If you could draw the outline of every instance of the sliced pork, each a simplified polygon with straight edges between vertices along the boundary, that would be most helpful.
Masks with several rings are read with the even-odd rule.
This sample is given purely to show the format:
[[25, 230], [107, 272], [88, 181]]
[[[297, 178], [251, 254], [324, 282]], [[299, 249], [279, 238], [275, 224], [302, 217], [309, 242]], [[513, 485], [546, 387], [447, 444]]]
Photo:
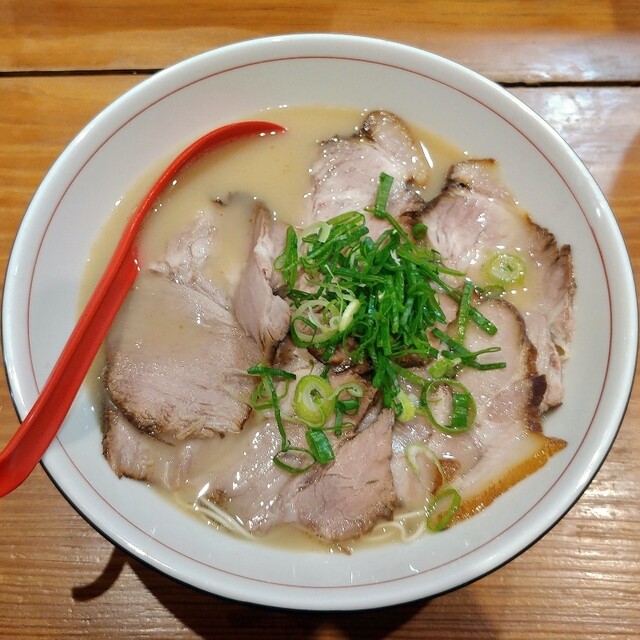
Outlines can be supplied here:
[[472, 435], [481, 454], [473, 468], [457, 475], [451, 483], [462, 495], [462, 507], [455, 517], [459, 520], [486, 506], [506, 490], [545, 464], [548, 459], [567, 445], [565, 441], [545, 436], [542, 432], [541, 419], [542, 400], [546, 389], [545, 378], [537, 373], [535, 348], [527, 336], [524, 322], [516, 309], [505, 301], [491, 301], [478, 306], [482, 313], [499, 327], [498, 334], [491, 336], [474, 326], [468, 328], [467, 347], [473, 351], [499, 346], [501, 351], [478, 358], [505, 362], [507, 367], [488, 371], [481, 371], [466, 367], [456, 378], [468, 388], [477, 403], [477, 416]]
[[336, 452], [336, 459], [332, 464], [317, 466], [299, 483], [285, 500], [287, 513], [284, 520], [304, 529], [321, 538], [333, 542], [339, 542], [356, 538], [370, 531], [380, 519], [391, 519], [396, 500], [390, 463], [392, 430], [395, 419], [392, 410], [383, 410], [371, 426], [342, 441]]
[[[457, 475], [464, 475], [476, 465], [482, 456], [482, 450], [472, 432], [450, 435], [438, 430], [426, 417], [418, 414], [408, 422], [396, 422], [393, 429], [393, 447], [392, 467], [394, 487], [397, 497], [398, 504], [404, 511], [423, 509], [427, 497], [435, 493], [443, 484], [447, 484]], [[443, 478], [438, 467], [443, 469], [447, 475]]]
[[[468, 367], [464, 368], [458, 375], [456, 379], [465, 385], [475, 399], [479, 418], [497, 402], [501, 402], [511, 418], [533, 431], [541, 431], [541, 403], [546, 387], [545, 377], [538, 374], [536, 366], [536, 350], [529, 338], [522, 317], [513, 305], [503, 300], [491, 300], [478, 305], [478, 309], [499, 328], [495, 335], [490, 335], [470, 322], [465, 338], [465, 345], [470, 351], [474, 352], [497, 347], [499, 351], [479, 356], [478, 361], [482, 363], [491, 362], [504, 362], [506, 367], [483, 371]], [[526, 399], [515, 401], [515, 395], [525, 391]], [[519, 414], [513, 414], [512, 405], [525, 412]], [[520, 383], [527, 381], [526, 386]]]
[[[399, 505], [405, 510], [420, 509], [428, 498], [443, 485], [452, 486], [461, 494], [462, 502], [455, 519], [459, 520], [484, 508], [510, 487], [545, 464], [548, 459], [567, 445], [563, 440], [545, 437], [541, 430], [541, 407], [546, 385], [544, 376], [538, 375], [536, 367], [536, 351], [526, 333], [524, 321], [515, 307], [501, 299], [480, 304], [479, 310], [500, 329], [493, 337], [471, 324], [467, 330], [466, 347], [473, 352], [499, 346], [500, 351], [478, 357], [481, 362], [504, 362], [506, 367], [485, 371], [465, 367], [455, 378], [471, 392], [477, 404], [477, 417], [471, 430], [457, 435], [449, 435], [439, 430], [426, 418], [420, 414], [406, 423], [397, 423], [394, 427], [392, 464], [394, 483]], [[434, 409], [437, 415], [446, 408], [446, 398]], [[411, 384], [406, 384], [406, 392], [412, 392]], [[438, 416], [442, 422], [447, 422], [445, 416]]]
[[153, 485], [172, 491], [180, 487], [189, 476], [193, 460], [198, 454], [202, 441], [193, 439], [187, 440], [164, 441], [140, 431], [129, 423], [119, 411], [112, 406], [107, 406], [103, 413], [103, 454], [118, 477], [126, 477], [147, 482]]
[[263, 353], [259, 345], [247, 336], [230, 310], [228, 301], [220, 294], [212, 298], [198, 290], [173, 281], [157, 273], [146, 272], [139, 275], [136, 287], [127, 299], [106, 340], [106, 364], [104, 382], [112, 401], [135, 426], [151, 434], [163, 434], [182, 439], [192, 436], [207, 437], [221, 433], [239, 431], [249, 412], [248, 400], [256, 384], [255, 378], [246, 374], [247, 369], [262, 359]]
[[281, 276], [274, 268], [274, 261], [283, 250], [286, 231], [286, 226], [274, 221], [269, 211], [260, 203], [254, 206], [255, 223], [252, 246], [239, 283], [236, 288], [232, 303], [235, 315], [247, 334], [261, 345], [265, 354], [272, 354], [276, 346], [289, 332], [290, 310], [288, 302], [274, 292], [284, 284]]
[[[214, 247], [214, 217], [205, 213], [169, 242], [165, 256], [141, 274], [107, 337], [102, 451], [115, 473], [174, 491], [191, 503], [201, 498], [214, 502], [250, 534], [263, 535], [284, 524], [341, 548], [399, 512], [423, 514], [425, 502], [444, 486], [454, 487], [463, 499], [455, 521], [481, 510], [507, 489], [540, 467], [567, 443], [542, 434], [541, 413], [562, 402], [562, 363], [572, 342], [574, 284], [570, 248], [558, 246], [552, 234], [522, 215], [491, 160], [469, 160], [452, 166], [441, 195], [426, 204], [419, 192], [429, 179], [429, 168], [419, 144], [401, 119], [386, 111], [369, 113], [353, 136], [328, 139], [320, 145], [320, 157], [311, 169], [310, 221], [323, 221], [348, 211], [364, 211], [374, 206], [381, 172], [394, 178], [386, 209], [406, 227], [422, 221], [429, 230], [425, 243], [439, 252], [447, 266], [467, 274], [476, 284], [485, 284], [484, 264], [499, 250], [515, 252], [526, 261], [526, 292], [505, 292], [505, 299], [474, 301], [474, 305], [499, 328], [493, 337], [469, 322], [463, 346], [473, 352], [500, 347], [478, 357], [482, 363], [501, 361], [506, 367], [485, 371], [465, 367], [455, 379], [469, 390], [478, 408], [472, 429], [455, 435], [441, 431], [421, 407], [411, 419], [397, 422], [393, 409], [382, 409], [378, 391], [370, 384], [377, 362], [352, 362], [348, 356], [359, 338], [351, 335], [322, 363], [323, 349], [296, 347], [289, 333], [290, 308], [281, 274], [273, 267], [284, 246], [286, 227], [276, 222], [271, 212], [253, 197], [230, 196], [211, 205], [253, 218], [254, 227], [241, 271], [226, 272], [222, 253], [215, 267], [225, 281], [222, 290], [206, 268]], [[357, 415], [344, 416], [345, 428], [334, 431], [335, 415], [329, 416], [323, 426], [336, 458], [325, 464], [314, 463], [305, 473], [288, 473], [273, 462], [282, 452], [284, 427], [289, 446], [307, 449], [307, 429], [293, 400], [296, 382], [308, 374], [325, 377], [334, 388], [355, 383], [363, 390]], [[246, 371], [260, 362], [294, 374], [297, 380], [285, 381], [274, 374], [282, 428], [273, 409], [250, 409], [250, 403], [260, 379]], [[442, 291], [438, 293], [443, 312], [438, 328], [447, 331], [458, 313], [458, 303]], [[412, 354], [396, 363], [429, 380], [430, 363]], [[433, 413], [447, 423], [452, 389], [442, 384]], [[389, 224], [365, 212], [371, 237], [377, 238]], [[403, 392], [419, 397], [423, 386], [402, 378]], [[286, 453], [288, 464], [313, 460], [296, 450]], [[434, 347], [442, 348], [437, 333], [425, 328]], [[298, 287], [306, 290], [314, 284], [301, 275]], [[400, 265], [400, 250], [392, 259]]]
[[[227, 458], [225, 468], [221, 468], [207, 478], [208, 497], [226, 510], [251, 533], [263, 534], [277, 525], [289, 523], [329, 542], [339, 542], [368, 531], [379, 518], [388, 517], [395, 500], [390, 470], [392, 413], [387, 411], [382, 418], [374, 411], [371, 419], [364, 419], [374, 400], [375, 391], [361, 378], [350, 371], [328, 376], [334, 388], [349, 382], [356, 382], [365, 388], [358, 413], [348, 418], [355, 426], [362, 424], [362, 430], [344, 432], [340, 437], [327, 430], [335, 451], [335, 461], [325, 465], [316, 465], [306, 474], [289, 474], [273, 464], [273, 458], [280, 449], [282, 440], [271, 411], [252, 417], [241, 434], [235, 437], [241, 445], [234, 449], [233, 459]], [[303, 349], [294, 346], [287, 338], [278, 348], [273, 365], [295, 374], [298, 380], [308, 374], [320, 375], [324, 366]], [[281, 412], [286, 422], [287, 438], [292, 446], [306, 447], [305, 435], [306, 427], [296, 421], [291, 399], [294, 383], [284, 384], [278, 386]], [[324, 501], [313, 506], [314, 498], [326, 493]], [[327, 498], [334, 491], [334, 501]]]
[[[327, 220], [346, 211], [361, 211], [374, 205], [380, 174], [384, 172], [395, 178], [387, 205], [388, 212], [397, 217], [404, 212], [418, 212], [426, 206], [416, 189], [428, 181], [429, 169], [421, 148], [401, 119], [389, 112], [375, 110], [366, 117], [360, 130], [349, 138], [335, 137], [321, 144], [321, 158], [312, 166], [311, 218], [316, 221]], [[371, 215], [367, 219], [370, 235], [376, 239], [388, 224]]]
[[106, 366], [103, 378], [110, 400], [134, 426], [152, 435], [161, 435], [184, 439], [190, 437], [208, 437], [221, 433], [239, 431], [249, 412], [248, 400], [256, 384], [256, 379], [246, 374], [246, 369], [262, 359], [263, 351], [256, 341], [247, 337], [230, 308], [230, 301], [203, 273], [203, 266], [209, 254], [213, 224], [210, 218], [202, 216], [169, 243], [165, 258], [140, 274], [106, 339]]
[[499, 250], [512, 251], [522, 258], [526, 265], [526, 293], [519, 292], [518, 306], [522, 311], [531, 337], [537, 348], [537, 368], [547, 379], [547, 389], [542, 408], [554, 407], [561, 402], [563, 391], [561, 372], [562, 359], [568, 352], [573, 333], [573, 301], [575, 288], [570, 247], [558, 246], [552, 234], [520, 213], [512, 196], [500, 180], [496, 163], [492, 160], [470, 160], [455, 165], [451, 168], [444, 191], [421, 213], [404, 215], [403, 220], [412, 224], [419, 220], [428, 226], [428, 241], [442, 256], [445, 264], [466, 274], [480, 285], [487, 280], [481, 269]]

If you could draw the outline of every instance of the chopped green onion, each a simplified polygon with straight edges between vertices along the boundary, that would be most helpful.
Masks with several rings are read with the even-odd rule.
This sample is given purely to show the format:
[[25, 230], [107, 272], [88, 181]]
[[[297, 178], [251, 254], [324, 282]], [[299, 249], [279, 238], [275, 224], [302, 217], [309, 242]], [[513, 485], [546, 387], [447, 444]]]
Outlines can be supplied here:
[[424, 388], [428, 384], [428, 380], [420, 376], [410, 369], [408, 369], [394, 363], [393, 366], [394, 370], [398, 376], [403, 378], [409, 382], [420, 387], [420, 389]]
[[499, 285], [503, 285], [514, 286], [522, 283], [525, 277], [526, 271], [526, 265], [524, 259], [514, 253], [498, 252], [485, 264], [484, 269], [486, 275], [490, 282]]
[[424, 238], [428, 232], [428, 228], [425, 224], [420, 222], [413, 225], [412, 230], [412, 235], [415, 240], [420, 240]]
[[[481, 363], [477, 362], [477, 356], [485, 354], [500, 351], [500, 347], [491, 347], [474, 352], [469, 350], [458, 342], [453, 338], [438, 328], [432, 329], [432, 334], [446, 345], [450, 350], [450, 354], [445, 351], [441, 351], [441, 356], [448, 357], [452, 354], [457, 357], [462, 365], [474, 368], [478, 370], [491, 370], [505, 368], [507, 362], [501, 362]], [[434, 375], [433, 377], [439, 377]]]
[[450, 425], [451, 429], [456, 431], [463, 430], [468, 430], [471, 426], [469, 418], [472, 411], [471, 405], [473, 401], [470, 393], [466, 392], [465, 393], [453, 392], [452, 397], [451, 422]]
[[314, 459], [321, 464], [325, 464], [335, 459], [334, 451], [325, 433], [320, 429], [313, 428], [307, 430], [306, 437], [309, 448]]
[[315, 235], [318, 242], [322, 243], [326, 242], [329, 237], [331, 230], [331, 226], [325, 221], [320, 221], [311, 225], [305, 229], [302, 237], [304, 239]]
[[457, 331], [456, 335], [458, 342], [463, 343], [469, 318], [470, 316], [471, 296], [473, 289], [472, 281], [466, 280], [464, 284], [459, 304], [459, 307], [457, 319]]
[[429, 366], [429, 372], [433, 379], [446, 378], [453, 378], [458, 368], [462, 361], [460, 357], [455, 357], [451, 358], [446, 355], [443, 355]]
[[334, 410], [335, 402], [333, 398], [333, 389], [330, 383], [326, 379], [319, 376], [310, 374], [303, 377], [298, 381], [294, 392], [293, 407], [296, 414], [306, 425], [315, 428], [319, 428], [325, 425], [328, 418]]
[[[459, 508], [461, 503], [461, 496], [459, 492], [452, 487], [445, 487], [436, 493], [432, 500], [430, 500], [425, 509], [426, 515], [426, 525], [429, 530], [433, 532], [440, 532], [447, 528], [451, 522]], [[449, 506], [442, 514], [441, 505], [449, 500]]]
[[[261, 379], [251, 395], [249, 404], [253, 410], [262, 411], [273, 408], [273, 399], [270, 391], [265, 383], [264, 379]], [[286, 396], [288, 392], [290, 380], [285, 380], [285, 386], [283, 392], [277, 396], [279, 401]]]
[[282, 273], [283, 279], [288, 287], [292, 288], [296, 282], [298, 269], [298, 239], [294, 227], [288, 227], [286, 234], [284, 252], [278, 256], [274, 262], [274, 268]]
[[357, 414], [360, 408], [360, 401], [356, 398], [349, 399], [337, 399], [335, 404], [336, 412], [347, 415], [353, 415]]
[[[431, 248], [414, 242], [404, 228], [386, 209], [394, 178], [382, 172], [379, 179], [374, 205], [366, 211], [390, 225], [375, 241], [371, 238], [362, 212], [348, 211], [324, 222], [313, 225], [297, 240], [295, 274], [302, 284], [296, 289], [289, 279], [287, 294], [293, 305], [290, 333], [294, 343], [301, 347], [317, 346], [325, 363], [339, 349], [355, 364], [366, 362], [372, 366], [372, 385], [381, 391], [383, 406], [393, 408], [399, 416], [407, 406], [400, 398], [399, 376], [408, 376], [398, 363], [408, 357], [417, 357], [426, 362], [436, 359], [430, 375], [440, 378], [453, 377], [463, 366], [473, 366], [479, 369], [498, 368], [498, 363], [478, 363], [475, 355], [462, 345], [469, 320], [491, 335], [498, 330], [472, 303], [473, 283], [464, 280], [464, 274], [444, 266], [440, 255]], [[456, 336], [441, 338], [447, 349], [439, 350], [433, 345], [427, 331], [433, 328], [433, 335], [438, 338], [437, 325], [445, 323], [447, 319], [439, 303], [439, 295], [444, 292], [459, 304]], [[415, 238], [427, 233], [424, 223], [416, 223], [411, 232]], [[463, 283], [460, 288], [450, 282], [453, 277]], [[285, 250], [288, 256], [294, 257], [294, 250], [290, 247]], [[282, 257], [290, 272], [294, 273], [293, 267]], [[427, 382], [421, 379], [420, 388]]]
[[[283, 470], [291, 474], [301, 474], [306, 472], [313, 466], [316, 461], [311, 451], [303, 448], [289, 446], [285, 449], [281, 449], [273, 458], [274, 464]], [[297, 464], [290, 464], [285, 460], [294, 458], [293, 462]]]
[[[281, 440], [281, 449], [272, 458], [274, 464], [286, 472], [294, 474], [304, 473], [311, 468], [316, 460], [315, 456], [310, 450], [294, 446], [290, 444], [282, 418], [279, 398], [273, 378], [275, 376], [283, 378], [288, 382], [296, 378], [295, 374], [282, 370], [261, 365], [257, 365], [248, 369], [248, 374], [261, 376], [261, 382], [269, 394], [271, 399], [269, 407], [273, 409], [275, 420]], [[297, 464], [292, 464], [288, 462], [292, 457]]]
[[341, 316], [338, 325], [338, 331], [343, 332], [347, 330], [353, 321], [355, 315], [359, 309], [361, 305], [361, 300], [355, 299], [350, 301]]
[[272, 376], [279, 377], [291, 380], [296, 379], [296, 375], [290, 372], [283, 369], [275, 368], [260, 364], [251, 367], [246, 371], [249, 375]]
[[433, 463], [441, 477], [441, 481], [444, 482], [446, 478], [444, 470], [440, 461], [432, 450], [427, 445], [422, 442], [413, 442], [405, 447], [405, 457], [410, 469], [420, 481], [422, 480], [418, 461], [419, 456], [421, 455], [425, 456]]
[[[453, 435], [468, 431], [474, 423], [476, 415], [476, 406], [472, 395], [462, 383], [446, 378], [432, 380], [425, 388], [422, 397], [422, 403], [431, 422], [439, 429], [445, 433]], [[435, 418], [432, 407], [435, 394], [440, 387], [448, 387], [451, 391], [451, 409], [448, 423], [441, 422]]]
[[362, 386], [356, 382], [350, 381], [341, 385], [335, 389], [333, 394], [336, 398], [344, 392], [348, 392], [352, 396], [355, 398], [361, 398], [364, 394], [364, 390]]
[[375, 206], [375, 215], [386, 212], [387, 204], [393, 182], [393, 178], [389, 175], [385, 173], [381, 173], [379, 177], [379, 185], [376, 193]]
[[[282, 421], [279, 398], [277, 392], [272, 376], [277, 374], [272, 373], [278, 370], [260, 365], [249, 368], [248, 373], [252, 375], [260, 375], [264, 384], [270, 395], [271, 399], [271, 408], [273, 409], [277, 427], [281, 436], [282, 450], [284, 452], [289, 448], [289, 444], [285, 428]], [[282, 377], [288, 378], [295, 375], [285, 371], [281, 372], [287, 375]]]
[[396, 398], [401, 407], [400, 413], [396, 417], [399, 422], [406, 423], [412, 420], [415, 416], [417, 403], [412, 400], [411, 396], [401, 389]]

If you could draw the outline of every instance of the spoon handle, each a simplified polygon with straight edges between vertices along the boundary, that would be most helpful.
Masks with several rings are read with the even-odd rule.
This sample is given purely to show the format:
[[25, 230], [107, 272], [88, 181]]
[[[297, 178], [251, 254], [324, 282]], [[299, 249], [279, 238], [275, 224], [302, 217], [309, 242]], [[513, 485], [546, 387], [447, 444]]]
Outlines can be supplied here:
[[162, 191], [170, 184], [181, 169], [199, 155], [234, 140], [251, 135], [265, 135], [283, 132], [284, 128], [273, 123], [260, 121], [249, 121], [230, 124], [209, 132], [194, 142], [178, 155], [153, 185], [133, 214], [106, 269], [35, 403], [12, 438], [0, 454], [0, 497], [5, 496], [19, 486], [29, 475], [46, 451], [62, 424], [95, 357], [116, 315], [133, 284], [139, 271], [134, 246], [137, 234], [144, 220]]

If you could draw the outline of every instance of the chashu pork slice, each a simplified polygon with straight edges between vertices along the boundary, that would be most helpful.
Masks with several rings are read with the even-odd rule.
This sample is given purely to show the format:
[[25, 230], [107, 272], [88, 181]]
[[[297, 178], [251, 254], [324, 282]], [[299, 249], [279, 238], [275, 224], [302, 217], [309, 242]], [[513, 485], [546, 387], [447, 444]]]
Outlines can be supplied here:
[[135, 427], [153, 435], [171, 436], [180, 439], [191, 437], [207, 437], [240, 430], [249, 413], [248, 401], [256, 383], [255, 377], [249, 376], [245, 371], [263, 358], [263, 350], [239, 325], [226, 298], [209, 287], [207, 294], [200, 290], [171, 280], [159, 273], [147, 271], [140, 274], [135, 288], [127, 298], [106, 340], [106, 366], [103, 377], [110, 400]]
[[213, 217], [203, 214], [168, 242], [164, 258], [141, 272], [106, 339], [106, 364], [103, 381], [109, 400], [133, 426], [146, 433], [164, 438], [204, 438], [240, 430], [249, 413], [248, 400], [258, 381], [246, 373], [247, 368], [262, 360], [265, 355], [260, 345], [246, 334], [233, 313], [230, 300], [206, 275], [206, 263], [212, 251], [215, 226]]
[[196, 459], [206, 441], [201, 439], [178, 440], [174, 439], [161, 440], [143, 432], [130, 424], [114, 406], [109, 405], [104, 408], [102, 419], [103, 437], [103, 454], [117, 476], [139, 480], [171, 491], [177, 489], [187, 480]]
[[[367, 115], [359, 131], [350, 137], [335, 137], [321, 143], [321, 155], [311, 168], [313, 184], [310, 200], [311, 204], [311, 221], [324, 221], [348, 211], [361, 211], [374, 205], [380, 174], [384, 172], [394, 178], [387, 205], [388, 212], [397, 218], [401, 213], [421, 211], [425, 204], [417, 191], [417, 187], [426, 183], [429, 175], [429, 169], [422, 150], [403, 121], [395, 115], [386, 111], [374, 111]], [[371, 237], [377, 238], [387, 227], [387, 223], [370, 215], [367, 219]]]
[[[282, 439], [272, 413], [254, 411], [249, 417], [242, 432], [233, 437], [234, 444], [224, 456], [224, 464], [204, 473], [201, 484], [208, 483], [206, 497], [222, 507], [249, 531], [258, 534], [264, 533], [281, 521], [282, 495], [288, 483], [297, 481], [298, 476], [293, 476], [274, 465], [273, 458], [281, 448]], [[296, 348], [288, 337], [278, 346], [272, 366], [291, 372], [299, 378], [312, 372], [321, 371], [319, 362], [305, 350]], [[304, 430], [298, 425], [287, 422], [287, 435], [291, 443], [305, 447]], [[282, 398], [281, 409], [284, 416], [292, 414], [291, 400]], [[278, 395], [283, 395], [285, 390], [284, 384], [277, 384]]]
[[478, 460], [471, 468], [455, 475], [452, 484], [462, 495], [462, 505], [455, 518], [461, 519], [483, 509], [502, 493], [544, 465], [548, 459], [566, 446], [566, 441], [543, 435], [541, 424], [541, 406], [546, 387], [546, 379], [536, 371], [536, 349], [528, 338], [523, 319], [513, 305], [501, 300], [495, 300], [479, 304], [480, 311], [498, 327], [498, 332], [492, 336], [473, 325], [469, 325], [465, 343], [470, 352], [499, 347], [500, 351], [479, 357], [479, 361], [506, 362], [506, 367], [487, 371], [465, 368], [459, 373], [457, 380], [466, 386], [476, 401], [477, 409], [476, 420], [471, 432], [480, 453]]
[[334, 462], [326, 465], [318, 465], [292, 487], [293, 491], [285, 498], [286, 514], [283, 521], [291, 523], [322, 539], [332, 542], [343, 542], [357, 538], [371, 531], [378, 521], [391, 519], [396, 502], [391, 465], [392, 446], [392, 429], [395, 419], [393, 411], [386, 409], [379, 413], [371, 425], [359, 431], [352, 437], [343, 439], [336, 447]]
[[254, 205], [254, 214], [255, 218], [252, 245], [239, 282], [236, 287], [233, 299], [233, 306], [236, 317], [248, 335], [261, 345], [265, 354], [272, 354], [276, 346], [288, 334], [291, 311], [288, 303], [275, 292], [284, 285], [281, 275], [274, 268], [274, 262], [284, 249], [287, 226], [272, 219], [272, 214], [260, 203]]
[[[306, 474], [290, 474], [273, 464], [273, 458], [281, 448], [281, 436], [271, 412], [251, 415], [242, 433], [233, 438], [237, 441], [232, 453], [224, 454], [226, 470], [221, 464], [207, 479], [207, 497], [222, 507], [249, 531], [261, 535], [276, 526], [288, 523], [328, 542], [338, 542], [361, 535], [370, 529], [378, 518], [389, 516], [395, 499], [389, 466], [392, 417], [387, 416], [375, 429], [369, 430], [377, 421], [369, 416], [376, 392], [361, 378], [350, 371], [328, 376], [334, 388], [349, 382], [356, 382], [365, 388], [358, 413], [347, 419], [357, 425], [368, 425], [360, 431], [345, 432], [339, 437], [328, 431], [336, 456], [334, 463], [316, 466]], [[294, 346], [290, 339], [285, 339], [278, 348], [274, 362], [275, 367], [294, 373], [298, 379], [307, 374], [319, 375], [325, 367], [305, 350]], [[306, 427], [296, 421], [291, 400], [293, 382], [287, 392], [284, 384], [279, 386], [281, 412], [286, 420], [287, 438], [292, 446], [307, 447], [305, 436]], [[313, 493], [328, 493], [333, 485], [335, 503], [325, 500], [324, 507], [317, 505], [314, 513], [311, 505]], [[341, 524], [339, 514], [340, 504], [346, 505], [343, 510], [350, 520]], [[334, 485], [337, 478], [342, 478], [345, 485], [341, 488]]]
[[[547, 460], [567, 445], [563, 440], [547, 437], [541, 431], [541, 405], [546, 386], [545, 378], [537, 372], [535, 348], [527, 336], [523, 319], [514, 306], [502, 299], [481, 303], [478, 309], [498, 327], [497, 335], [491, 336], [471, 323], [467, 328], [465, 346], [472, 352], [499, 347], [499, 351], [478, 356], [481, 363], [504, 362], [506, 367], [484, 371], [465, 367], [457, 376], [456, 380], [466, 386], [476, 402], [477, 416], [470, 430], [457, 434], [445, 434], [418, 412], [412, 420], [394, 425], [392, 468], [398, 503], [406, 512], [421, 508], [442, 485], [454, 486], [461, 494], [462, 504], [456, 515], [456, 522], [481, 510], [512, 486], [544, 465]], [[447, 423], [448, 402], [446, 393], [431, 408], [442, 423]], [[413, 446], [410, 463], [406, 451]], [[408, 394], [417, 389], [404, 388]], [[440, 468], [446, 477], [441, 477]]]
[[486, 281], [483, 265], [500, 251], [510, 252], [520, 257], [526, 264], [526, 293], [518, 292], [517, 304], [523, 313], [529, 334], [537, 349], [537, 370], [546, 376], [547, 386], [542, 408], [546, 409], [560, 404], [563, 396], [562, 363], [569, 350], [574, 328], [573, 307], [575, 287], [570, 246], [559, 246], [554, 237], [548, 230], [536, 224], [519, 210], [512, 196], [500, 180], [497, 163], [490, 159], [462, 161], [451, 168], [444, 189], [422, 213], [405, 215], [402, 221], [412, 224], [419, 220], [428, 226], [428, 242], [441, 254], [445, 264], [466, 274], [479, 285]]
[[[425, 415], [417, 413], [412, 419], [403, 422], [397, 421], [393, 428], [391, 468], [398, 506], [404, 511], [424, 509], [425, 501], [456, 474], [463, 474], [471, 470], [482, 456], [482, 450], [471, 431], [453, 435], [445, 433], [437, 429]], [[403, 380], [402, 385], [406, 393], [420, 396], [420, 390]], [[428, 379], [428, 372], [419, 370], [415, 372]], [[441, 477], [440, 468], [447, 474], [446, 478]]]

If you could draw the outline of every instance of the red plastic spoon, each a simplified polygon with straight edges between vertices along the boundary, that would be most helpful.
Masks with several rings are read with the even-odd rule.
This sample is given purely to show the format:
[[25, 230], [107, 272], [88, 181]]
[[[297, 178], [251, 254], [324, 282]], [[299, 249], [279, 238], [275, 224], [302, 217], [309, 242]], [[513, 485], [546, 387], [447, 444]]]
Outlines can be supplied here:
[[106, 334], [139, 272], [134, 243], [143, 221], [161, 193], [183, 167], [199, 155], [234, 140], [253, 135], [262, 135], [284, 132], [284, 128], [277, 124], [261, 121], [247, 121], [224, 126], [206, 134], [187, 147], [169, 166], [154, 184], [133, 214], [100, 281], [86, 306], [33, 407], [0, 455], [0, 497], [9, 494], [26, 479], [44, 454], [58, 431], [68, 412]]

